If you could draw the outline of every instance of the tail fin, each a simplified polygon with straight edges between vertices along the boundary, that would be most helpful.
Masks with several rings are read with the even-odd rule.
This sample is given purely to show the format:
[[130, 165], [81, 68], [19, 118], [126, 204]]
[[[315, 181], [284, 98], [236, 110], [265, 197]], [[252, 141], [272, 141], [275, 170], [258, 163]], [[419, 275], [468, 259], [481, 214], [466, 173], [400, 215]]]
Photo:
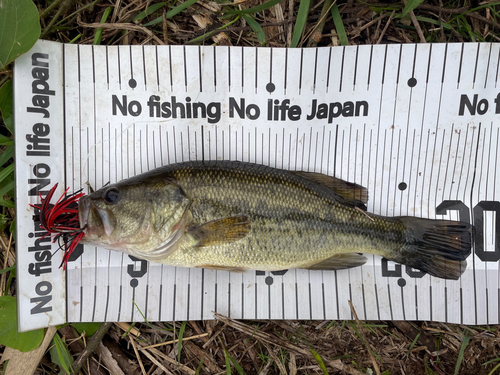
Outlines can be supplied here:
[[407, 244], [402, 250], [400, 254], [395, 261], [423, 271], [433, 276], [441, 278], [457, 280], [465, 270], [467, 265], [466, 258], [471, 254], [472, 233], [472, 226], [468, 223], [453, 221], [424, 219], [413, 217], [400, 217], [399, 219], [407, 228], [406, 234]]

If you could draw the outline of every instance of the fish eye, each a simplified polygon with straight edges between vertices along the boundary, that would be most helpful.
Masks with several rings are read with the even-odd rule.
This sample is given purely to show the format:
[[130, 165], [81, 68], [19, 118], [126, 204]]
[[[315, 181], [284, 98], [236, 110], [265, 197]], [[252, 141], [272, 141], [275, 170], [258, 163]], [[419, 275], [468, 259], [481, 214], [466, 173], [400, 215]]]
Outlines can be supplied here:
[[114, 187], [110, 187], [112, 188], [107, 189], [105, 193], [104, 194], [104, 198], [105, 202], [109, 204], [113, 204], [117, 203], [120, 197], [120, 195], [118, 189]]

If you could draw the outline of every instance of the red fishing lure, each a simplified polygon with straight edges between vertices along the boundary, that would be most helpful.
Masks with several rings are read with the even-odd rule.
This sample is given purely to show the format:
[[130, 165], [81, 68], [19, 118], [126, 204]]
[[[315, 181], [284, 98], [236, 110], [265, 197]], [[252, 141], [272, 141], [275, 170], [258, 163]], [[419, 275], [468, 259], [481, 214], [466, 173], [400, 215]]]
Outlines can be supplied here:
[[41, 205], [30, 205], [40, 211], [40, 225], [48, 232], [46, 236], [53, 236], [53, 242], [58, 240], [60, 244], [60, 249], [64, 249], [64, 255], [60, 267], [63, 266], [65, 271], [70, 256], [78, 244], [85, 235], [84, 228], [80, 228], [77, 200], [86, 194], [80, 191], [67, 195], [69, 188], [67, 188], [64, 193], [57, 201], [54, 205], [49, 204], [59, 184], [55, 184], [44, 199], [40, 193]]

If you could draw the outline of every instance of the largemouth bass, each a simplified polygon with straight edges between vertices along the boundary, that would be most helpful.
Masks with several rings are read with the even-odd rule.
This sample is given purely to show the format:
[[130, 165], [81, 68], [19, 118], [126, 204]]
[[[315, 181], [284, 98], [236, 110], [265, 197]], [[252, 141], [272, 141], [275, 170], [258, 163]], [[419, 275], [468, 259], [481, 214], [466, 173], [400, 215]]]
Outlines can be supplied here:
[[333, 270], [359, 266], [366, 262], [366, 257], [359, 253], [377, 254], [444, 279], [458, 279], [466, 267], [466, 260], [471, 250], [471, 228], [469, 224], [455, 221], [425, 219], [413, 217], [383, 217], [364, 211], [368, 196], [366, 189], [358, 185], [317, 173], [286, 171], [249, 163], [225, 161], [202, 162], [197, 161], [170, 165], [103, 188], [80, 198], [78, 209], [84, 242], [109, 249], [122, 251], [141, 259], [182, 267], [198, 267], [241, 272], [250, 269], [273, 271], [294, 268]]

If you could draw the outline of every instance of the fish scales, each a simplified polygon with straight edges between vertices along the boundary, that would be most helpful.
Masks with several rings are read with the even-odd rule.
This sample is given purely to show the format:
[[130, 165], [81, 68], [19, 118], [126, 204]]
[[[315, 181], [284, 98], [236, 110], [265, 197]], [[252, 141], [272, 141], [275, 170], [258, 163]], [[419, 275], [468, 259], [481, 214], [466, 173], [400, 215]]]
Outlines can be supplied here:
[[387, 238], [389, 231], [396, 240], [400, 240], [404, 227], [393, 220], [384, 220], [374, 216], [373, 221], [366, 214], [355, 209], [339, 204], [333, 192], [320, 186], [315, 186], [285, 171], [264, 167], [208, 169], [205, 164], [198, 167], [187, 166], [164, 173], [167, 178], [173, 178], [191, 201], [190, 209], [193, 215], [193, 224], [198, 225], [221, 218], [247, 214], [252, 222], [248, 236], [235, 243], [222, 243], [216, 246], [195, 248], [188, 237], [180, 250], [165, 258], [162, 262], [178, 266], [191, 267], [202, 265], [215, 265], [267, 270], [306, 267], [339, 253], [352, 252], [371, 252], [384, 248], [396, 248]]
[[85, 241], [112, 249], [125, 251], [140, 258], [182, 267], [201, 267], [242, 271], [247, 269], [278, 270], [293, 268], [337, 269], [361, 265], [366, 259], [356, 253], [373, 253], [423, 270], [439, 277], [458, 278], [465, 268], [465, 259], [470, 252], [470, 227], [464, 223], [408, 217], [384, 217], [365, 212], [358, 207], [366, 203], [366, 190], [360, 186], [316, 173], [286, 171], [249, 163], [222, 161], [204, 162], [199, 161], [170, 165], [107, 187], [80, 199], [80, 225], [86, 230]]

